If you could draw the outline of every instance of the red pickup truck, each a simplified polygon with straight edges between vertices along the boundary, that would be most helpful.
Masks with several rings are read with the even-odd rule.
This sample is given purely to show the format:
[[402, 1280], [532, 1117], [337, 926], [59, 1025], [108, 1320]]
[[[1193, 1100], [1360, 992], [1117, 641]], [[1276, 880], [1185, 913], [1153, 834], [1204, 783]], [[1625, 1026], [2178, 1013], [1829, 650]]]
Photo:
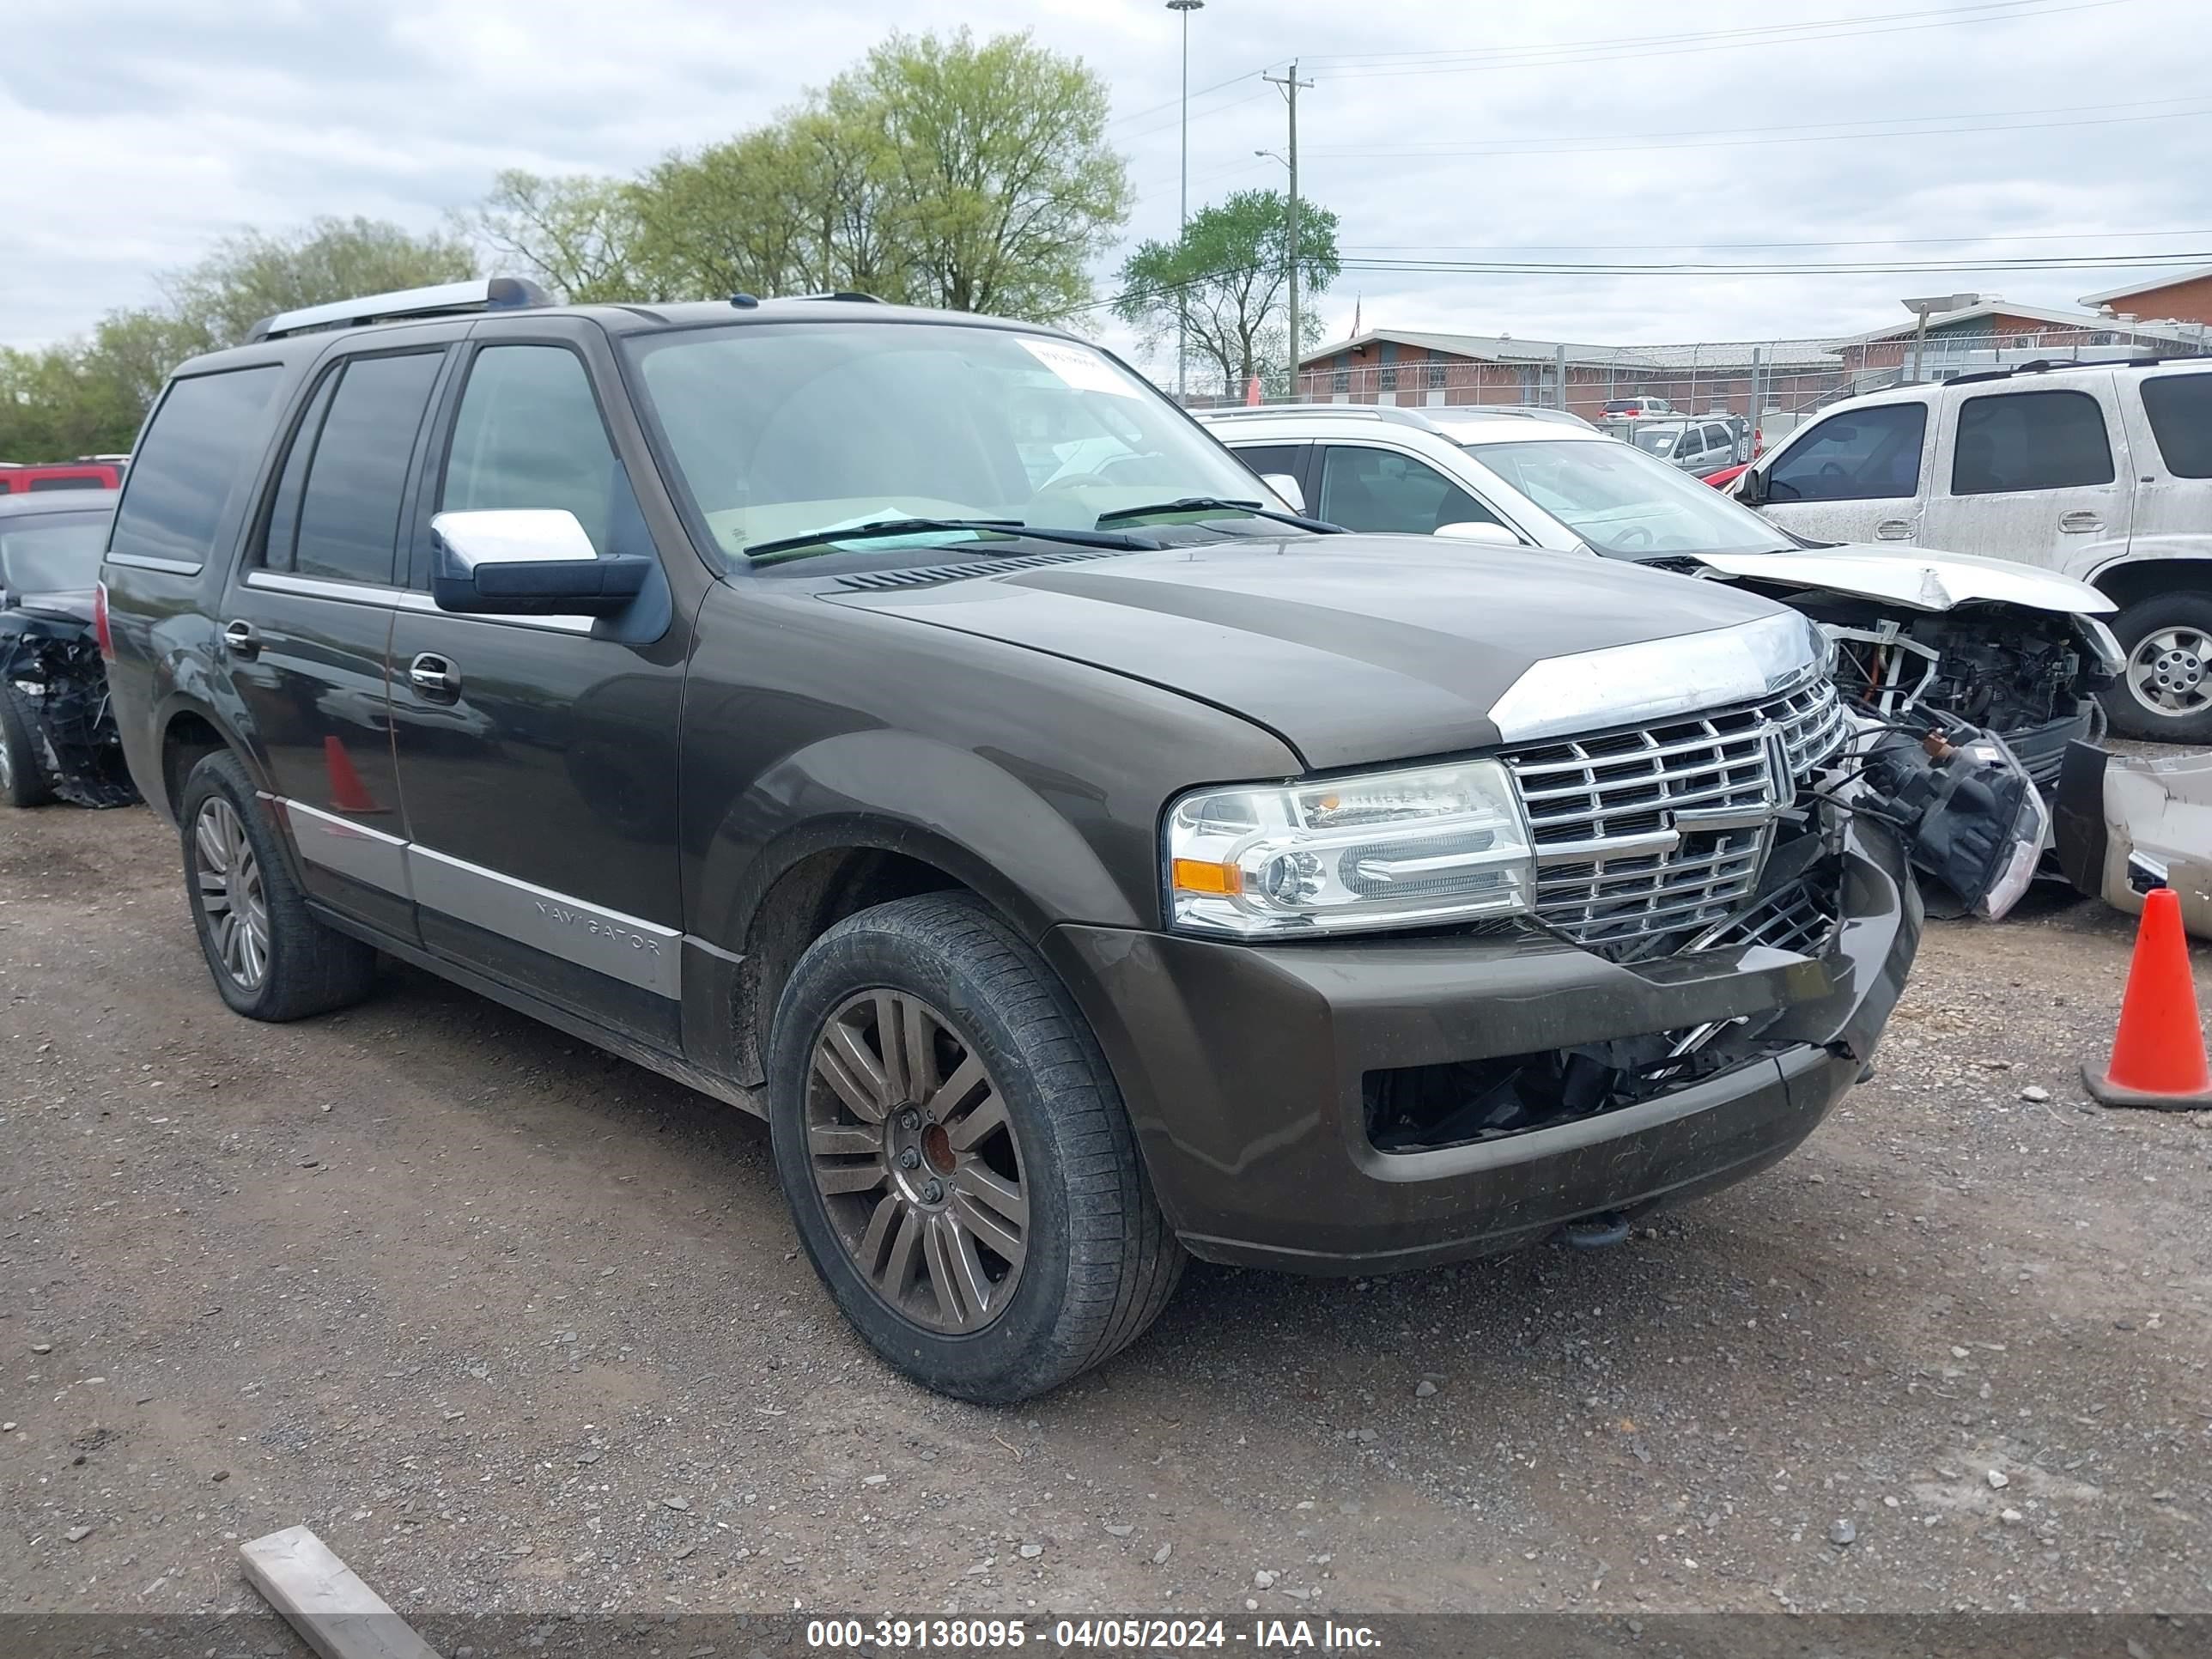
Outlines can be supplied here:
[[119, 488], [124, 467], [121, 464], [105, 460], [33, 465], [0, 463], [0, 495], [66, 489], [114, 489]]

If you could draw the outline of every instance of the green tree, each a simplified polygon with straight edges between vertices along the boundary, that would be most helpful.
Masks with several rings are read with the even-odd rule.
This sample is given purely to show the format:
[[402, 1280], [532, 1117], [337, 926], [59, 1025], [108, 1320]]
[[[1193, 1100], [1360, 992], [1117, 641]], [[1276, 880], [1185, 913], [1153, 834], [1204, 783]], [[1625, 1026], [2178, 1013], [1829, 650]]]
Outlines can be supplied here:
[[166, 279], [167, 306], [110, 313], [86, 336], [33, 350], [0, 349], [0, 459], [33, 460], [126, 450], [171, 369], [195, 354], [242, 341], [253, 322], [275, 312], [349, 297], [465, 278], [475, 272], [474, 253], [463, 240], [447, 234], [416, 235], [388, 222], [325, 219], [280, 236], [250, 231], [219, 242], [204, 259]]
[[920, 303], [1047, 320], [1063, 318], [1093, 297], [1088, 269], [1126, 218], [1130, 198], [1125, 163], [1103, 140], [1109, 98], [1105, 82], [1079, 61], [1037, 46], [1027, 33], [996, 36], [978, 46], [965, 28], [950, 37], [894, 35], [830, 88], [821, 106], [833, 119], [872, 137], [884, 182], [883, 236], [907, 276], [907, 290]]
[[416, 234], [391, 222], [360, 218], [320, 218], [299, 229], [276, 235], [250, 230], [219, 241], [208, 256], [165, 283], [173, 315], [217, 346], [241, 342], [254, 322], [273, 313], [362, 295], [465, 279], [477, 274], [476, 253], [460, 236], [438, 232]]
[[641, 234], [639, 189], [634, 181], [589, 174], [547, 178], [515, 168], [497, 174], [491, 192], [462, 223], [491, 249], [500, 272], [530, 276], [571, 303], [593, 303], [660, 297], [646, 294], [637, 263]]
[[[1218, 374], [1224, 389], [1234, 392], [1258, 373], [1270, 387], [1288, 383], [1288, 200], [1279, 191], [1255, 190], [1237, 192], [1194, 214], [1178, 240], [1143, 242], [1124, 263], [1115, 313], [1140, 331], [1150, 346], [1175, 338], [1180, 323], [1191, 353]], [[1335, 214], [1302, 199], [1299, 205], [1297, 260], [1302, 297], [1323, 294], [1340, 272]], [[1317, 343], [1322, 331], [1315, 309], [1302, 304], [1302, 349]]]

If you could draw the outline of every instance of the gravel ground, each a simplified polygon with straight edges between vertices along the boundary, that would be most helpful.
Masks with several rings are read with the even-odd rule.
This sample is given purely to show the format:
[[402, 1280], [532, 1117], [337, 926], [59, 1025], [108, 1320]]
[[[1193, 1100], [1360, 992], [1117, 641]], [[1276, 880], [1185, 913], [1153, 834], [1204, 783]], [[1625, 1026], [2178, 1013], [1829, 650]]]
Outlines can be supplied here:
[[2102, 907], [2040, 893], [2004, 926], [1936, 924], [1870, 1081], [1783, 1166], [1593, 1255], [1549, 1247], [1462, 1269], [1328, 1283], [1196, 1267], [1154, 1334], [1107, 1369], [1021, 1411], [972, 1409], [913, 1389], [863, 1352], [796, 1254], [757, 1122], [422, 975], [396, 969], [367, 1006], [303, 1025], [261, 1027], [228, 1014], [210, 988], [185, 915], [173, 839], [148, 812], [49, 810], [0, 821], [0, 1611], [215, 1612], [256, 1605], [236, 1566], [236, 1541], [304, 1522], [402, 1610], [1211, 1611], [1858, 1609], [2212, 1610], [2212, 1118], [2092, 1109], [2075, 1072], [2110, 1038], [2130, 925]]

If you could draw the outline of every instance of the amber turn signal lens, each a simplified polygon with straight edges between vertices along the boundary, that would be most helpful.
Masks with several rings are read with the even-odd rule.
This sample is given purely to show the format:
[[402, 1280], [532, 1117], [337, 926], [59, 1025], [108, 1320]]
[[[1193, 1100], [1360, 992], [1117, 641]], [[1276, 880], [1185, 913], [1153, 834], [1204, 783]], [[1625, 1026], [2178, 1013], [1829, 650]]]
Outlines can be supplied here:
[[1178, 890], [1219, 896], [1237, 895], [1243, 891], [1242, 871], [1236, 866], [1182, 858], [1172, 860], [1171, 874], [1173, 886]]

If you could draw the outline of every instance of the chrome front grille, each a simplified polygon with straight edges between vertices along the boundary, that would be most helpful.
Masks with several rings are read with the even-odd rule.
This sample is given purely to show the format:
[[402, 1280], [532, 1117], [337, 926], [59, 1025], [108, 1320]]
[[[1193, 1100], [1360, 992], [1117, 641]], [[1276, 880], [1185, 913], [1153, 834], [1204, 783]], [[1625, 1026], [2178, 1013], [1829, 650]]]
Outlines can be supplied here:
[[1775, 890], [1735, 919], [1699, 935], [1692, 944], [1697, 949], [1759, 945], [1818, 957], [1834, 939], [1840, 922], [1833, 880], [1814, 873]]
[[1792, 690], [1746, 703], [1626, 731], [1547, 743], [1508, 754], [1535, 842], [1538, 864], [1534, 911], [1541, 921], [1588, 946], [1617, 950], [1662, 946], [1729, 918], [1754, 889], [1770, 847], [1775, 812], [1794, 797], [1796, 785], [1834, 753], [1845, 735], [1845, 718], [1832, 682], [1818, 677]]

